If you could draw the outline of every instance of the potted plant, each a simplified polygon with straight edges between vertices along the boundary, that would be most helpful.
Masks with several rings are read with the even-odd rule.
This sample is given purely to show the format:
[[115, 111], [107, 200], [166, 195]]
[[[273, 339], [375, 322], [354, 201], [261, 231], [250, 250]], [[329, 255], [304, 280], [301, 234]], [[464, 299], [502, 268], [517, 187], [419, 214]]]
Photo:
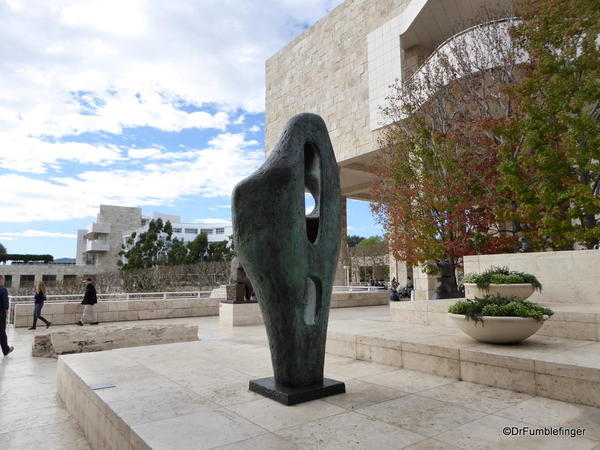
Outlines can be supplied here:
[[524, 300], [528, 298], [536, 290], [541, 292], [542, 286], [535, 276], [531, 274], [510, 270], [506, 267], [492, 267], [481, 273], [471, 273], [464, 276], [462, 283], [465, 288], [465, 296], [467, 299], [497, 294], [502, 295], [507, 297], [514, 296]]
[[545, 320], [554, 314], [552, 310], [535, 303], [512, 296], [492, 295], [487, 295], [481, 298], [460, 300], [448, 308], [448, 314], [454, 324], [466, 334], [480, 342], [502, 344], [513, 344], [518, 343], [529, 337], [539, 330]]

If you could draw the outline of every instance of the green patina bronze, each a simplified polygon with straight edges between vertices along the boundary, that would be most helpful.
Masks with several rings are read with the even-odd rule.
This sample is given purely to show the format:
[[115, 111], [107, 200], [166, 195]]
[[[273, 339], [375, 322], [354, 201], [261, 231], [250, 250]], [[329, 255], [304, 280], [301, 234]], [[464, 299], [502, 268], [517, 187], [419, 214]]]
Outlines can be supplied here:
[[[327, 328], [330, 302], [340, 245], [340, 188], [338, 168], [325, 123], [319, 116], [312, 114], [299, 114], [289, 121], [277, 145], [261, 168], [237, 185], [233, 191], [232, 210], [235, 248], [258, 297], [268, 336], [276, 384], [289, 387], [302, 387], [322, 383]], [[315, 198], [315, 208], [308, 216], [305, 211], [305, 189]]]

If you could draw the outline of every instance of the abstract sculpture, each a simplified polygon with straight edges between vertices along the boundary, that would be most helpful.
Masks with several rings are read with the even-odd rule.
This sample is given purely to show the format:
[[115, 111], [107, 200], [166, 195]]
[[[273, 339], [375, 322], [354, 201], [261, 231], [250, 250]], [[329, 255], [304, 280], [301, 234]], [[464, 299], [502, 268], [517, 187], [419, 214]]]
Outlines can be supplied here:
[[[268, 336], [274, 377], [250, 381], [250, 389], [288, 405], [346, 391], [343, 383], [323, 378], [325, 347], [329, 309], [340, 244], [340, 195], [339, 172], [325, 123], [319, 116], [312, 114], [299, 114], [289, 121], [277, 145], [263, 165], [255, 173], [238, 184], [233, 191], [232, 211], [235, 248], [258, 297]], [[310, 192], [316, 201], [312, 213], [305, 214], [305, 190]]]

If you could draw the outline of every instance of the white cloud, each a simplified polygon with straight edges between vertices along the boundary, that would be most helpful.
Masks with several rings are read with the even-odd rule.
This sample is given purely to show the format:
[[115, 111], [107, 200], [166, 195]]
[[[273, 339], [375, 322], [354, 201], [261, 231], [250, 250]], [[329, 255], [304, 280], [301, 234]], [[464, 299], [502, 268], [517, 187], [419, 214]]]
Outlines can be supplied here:
[[[179, 199], [193, 196], [212, 197], [229, 195], [234, 184], [257, 168], [264, 157], [255, 140], [227, 132], [232, 122], [241, 123], [247, 114], [264, 111], [264, 61], [342, 0], [267, 0], [259, 2], [242, 2], [235, 0], [194, 0], [171, 2], [148, 0], [64, 0], [57, 3], [44, 0], [5, 0], [0, 6], [0, 179], [1, 222], [22, 222], [82, 218], [96, 215], [99, 203], [135, 206], [173, 204]], [[203, 149], [167, 148], [151, 145], [114, 145], [115, 140], [101, 142], [107, 134], [121, 135], [125, 128], [145, 127], [175, 133], [187, 129], [206, 129], [216, 135]], [[73, 143], [66, 137], [88, 133], [95, 133], [94, 143]], [[248, 133], [256, 133], [262, 128], [253, 126]]]
[[95, 216], [99, 204], [110, 204], [128, 206], [137, 206], [165, 204], [177, 199], [196, 196], [205, 197], [229, 196], [234, 185], [258, 167], [264, 158], [262, 149], [258, 149], [256, 141], [246, 140], [243, 134], [223, 133], [211, 140], [207, 148], [187, 151], [188, 160], [168, 162], [160, 165], [147, 165], [141, 170], [88, 171], [70, 177], [53, 177], [46, 179], [39, 179], [17, 174], [0, 175], [0, 207], [3, 222], [24, 222], [40, 220], [63, 220]]
[[29, 229], [22, 232], [0, 232], [0, 239], [11, 240], [15, 237], [35, 237], [58, 238], [76, 238], [78, 235], [74, 234], [55, 232], [50, 232], [38, 230]]
[[67, 143], [54, 143], [31, 137], [22, 137], [14, 133], [0, 133], [0, 166], [19, 172], [42, 173], [47, 172], [47, 166], [58, 162], [71, 161], [83, 164], [94, 164], [106, 166], [122, 159], [121, 150], [115, 146], [105, 146], [71, 142]]
[[215, 211], [213, 210], [224, 209], [230, 209], [231, 207], [231, 205], [229, 204], [225, 205], [217, 205], [210, 207], [208, 207], [208, 210]]
[[[342, 0], [269, 0], [258, 2], [241, 2], [234, 0], [213, 0], [166, 2], [146, 0], [89, 0], [67, 0], [57, 3], [44, 0], [9, 1], [0, 11], [0, 77], [0, 132], [17, 131], [22, 137], [61, 136], [89, 131], [121, 132], [123, 127], [148, 126], [175, 132], [187, 128], [213, 128], [224, 130], [230, 121], [228, 112], [239, 108], [249, 112], [261, 112], [264, 107], [264, 61], [308, 25], [321, 17]], [[182, 110], [182, 105], [217, 105], [220, 111], [213, 112]], [[0, 148], [5, 143], [0, 134]]]

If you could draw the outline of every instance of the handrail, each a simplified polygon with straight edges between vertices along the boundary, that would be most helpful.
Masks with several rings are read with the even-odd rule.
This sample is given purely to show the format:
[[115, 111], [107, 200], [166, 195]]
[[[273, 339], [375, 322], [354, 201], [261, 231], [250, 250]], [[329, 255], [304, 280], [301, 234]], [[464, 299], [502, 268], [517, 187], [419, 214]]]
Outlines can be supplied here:
[[516, 17], [509, 17], [507, 18], [497, 19], [472, 26], [461, 31], [449, 37], [439, 44], [435, 49], [417, 69], [411, 75], [407, 81], [412, 80], [430, 61], [433, 58], [449, 43], [466, 34], [476, 29], [480, 29], [492, 25], [494, 25], [506, 22], [516, 21], [520, 20]]
[[[171, 292], [148, 292], [126, 293], [122, 292], [105, 294], [97, 294], [98, 301], [108, 301], [110, 300], [117, 301], [161, 299], [168, 300], [172, 298], [206, 298], [210, 295], [212, 291], [175, 291]], [[47, 296], [47, 302], [75, 302], [79, 301], [83, 298], [83, 294], [56, 294]], [[10, 296], [11, 303], [21, 303], [33, 301], [33, 295], [26, 296]]]
[[382, 286], [333, 286], [333, 293], [348, 292], [376, 292], [388, 289]]

